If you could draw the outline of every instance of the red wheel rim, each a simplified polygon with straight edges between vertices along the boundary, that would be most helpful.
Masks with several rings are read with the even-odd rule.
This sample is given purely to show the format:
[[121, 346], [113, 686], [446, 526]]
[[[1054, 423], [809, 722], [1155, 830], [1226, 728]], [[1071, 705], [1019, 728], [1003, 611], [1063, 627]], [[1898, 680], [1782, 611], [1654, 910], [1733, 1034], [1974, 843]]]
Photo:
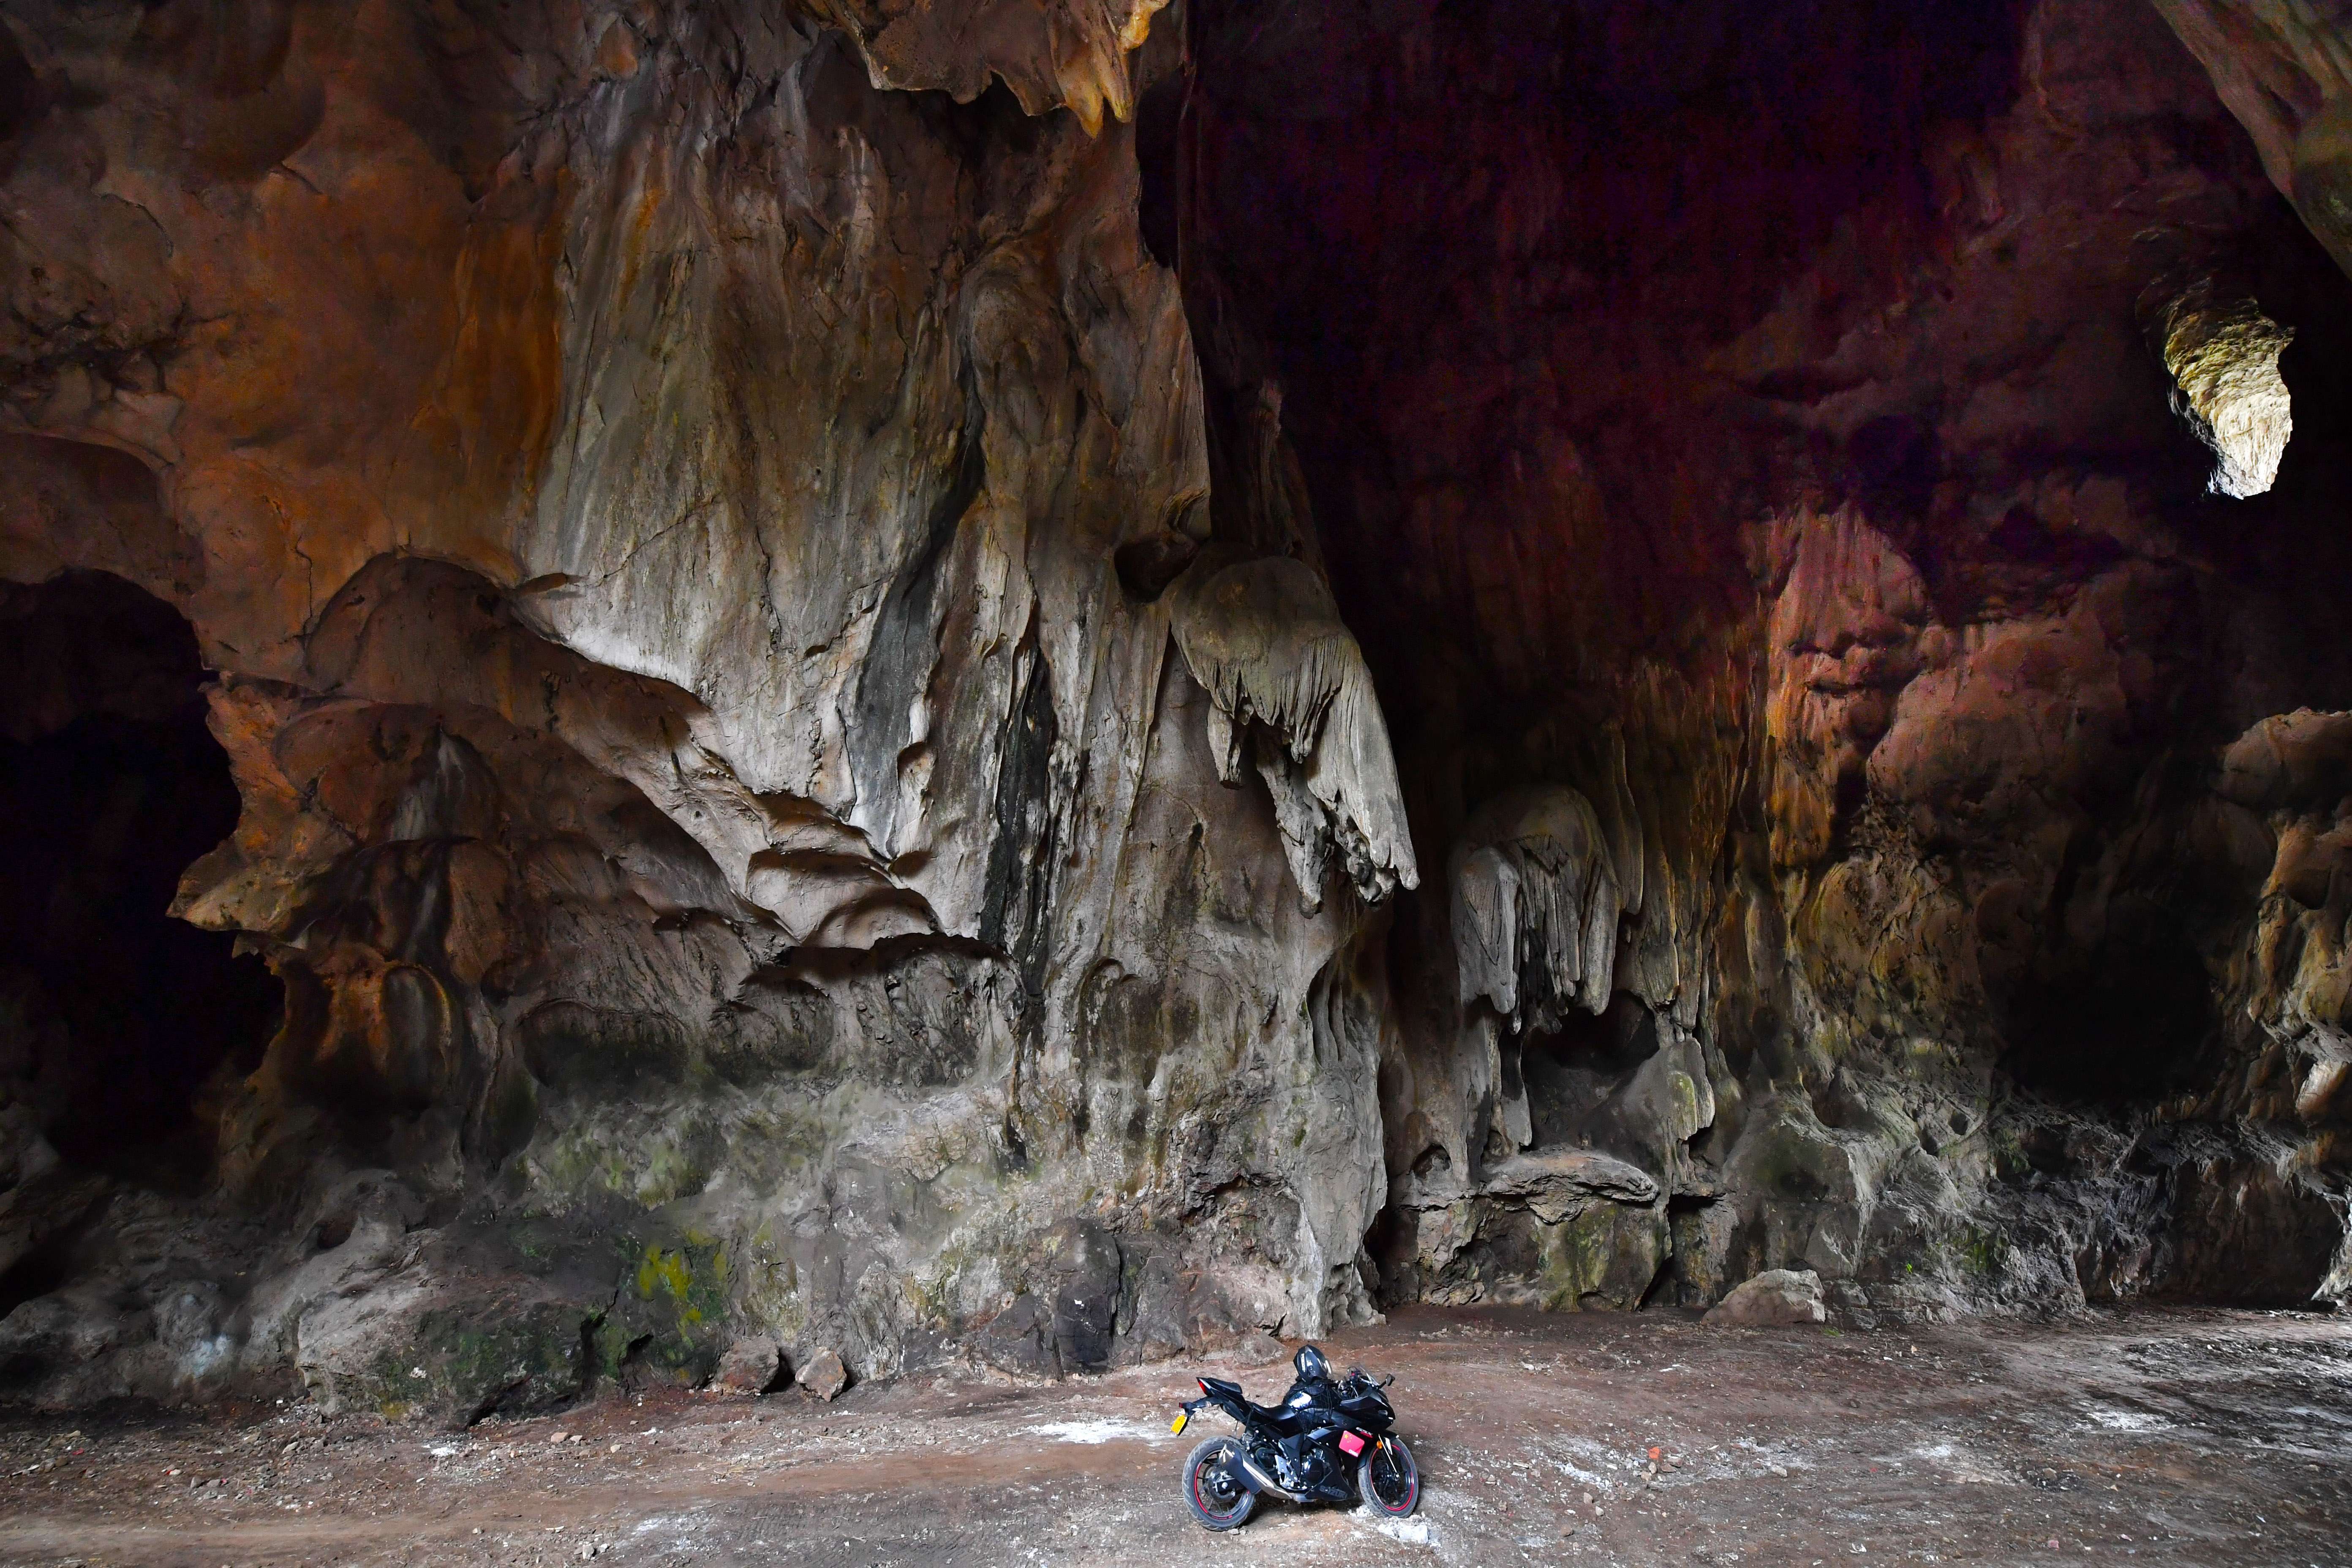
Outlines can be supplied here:
[[1229, 1505], [1221, 1507], [1211, 1501], [1202, 1492], [1202, 1479], [1211, 1464], [1223, 1456], [1228, 1450], [1221, 1449], [1194, 1466], [1189, 1479], [1195, 1507], [1206, 1517], [1221, 1520], [1230, 1517], [1238, 1510], [1243, 1494], [1236, 1488], [1237, 1495]]
[[[1372, 1501], [1385, 1511], [1400, 1515], [1409, 1513], [1418, 1500], [1418, 1468], [1408, 1468], [1409, 1461], [1401, 1463], [1392, 1458], [1389, 1439], [1383, 1437], [1373, 1452], [1373, 1463], [1369, 1467], [1372, 1472], [1373, 1492]], [[1383, 1460], [1391, 1477], [1400, 1482], [1401, 1499], [1393, 1502], [1390, 1500], [1381, 1475]]]

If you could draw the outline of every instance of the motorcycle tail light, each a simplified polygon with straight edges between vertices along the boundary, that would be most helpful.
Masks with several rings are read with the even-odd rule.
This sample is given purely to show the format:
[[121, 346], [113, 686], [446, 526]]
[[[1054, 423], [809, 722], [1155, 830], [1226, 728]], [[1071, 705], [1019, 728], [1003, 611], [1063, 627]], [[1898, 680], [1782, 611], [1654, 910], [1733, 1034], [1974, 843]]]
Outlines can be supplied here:
[[1196, 1382], [1199, 1385], [1204, 1394], [1208, 1392], [1208, 1386], [1204, 1379], [1200, 1379], [1196, 1378]]

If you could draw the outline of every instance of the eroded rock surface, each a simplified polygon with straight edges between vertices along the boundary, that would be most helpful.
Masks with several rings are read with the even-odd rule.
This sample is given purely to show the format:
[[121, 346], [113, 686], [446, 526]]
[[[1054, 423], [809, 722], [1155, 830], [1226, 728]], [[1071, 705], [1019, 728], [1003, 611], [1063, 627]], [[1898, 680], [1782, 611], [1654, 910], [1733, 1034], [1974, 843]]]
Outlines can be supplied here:
[[[1422, 864], [1447, 866], [1444, 889], [1401, 895], [1389, 940], [1396, 1016], [1381, 1079], [1392, 1213], [1374, 1244], [1391, 1292], [1448, 1300], [1711, 1301], [1761, 1271], [1812, 1269], [1833, 1313], [1909, 1316], [2165, 1293], [2273, 1301], [2341, 1295], [2345, 1168], [2333, 1068], [2332, 805], [2234, 780], [2232, 758], [2288, 726], [2316, 735], [2352, 700], [2321, 581], [2341, 582], [2347, 297], [2320, 166], [2346, 32], [2329, 8], [2045, 0], [2001, 19], [1975, 7], [1705, 7], [1649, 20], [1491, 3], [1464, 10], [1324, 5], [1289, 28], [1213, 5], [1194, 13], [1195, 74], [1170, 151], [1213, 414], [1274, 378], [1335, 589], [1382, 691]], [[1545, 1206], [1508, 1173], [1605, 1154], [1644, 1178]], [[2210, 1263], [2252, 1244], [2275, 1260], [2224, 1279]]]
[[[2352, 664], [2329, 631], [2345, 588], [2352, 311], [2335, 176], [2343, 19], [2299, 0], [2043, 0], [2021, 7], [1709, 4], [1647, 20], [1599, 5], [1307, 6], [959, 5], [60, 5], [0, 3], [0, 633], [28, 627], [5, 716], [28, 801], [101, 795], [138, 770], [59, 735], [169, 736], [146, 790], [71, 821], [54, 896], [16, 900], [0, 1027], [0, 1375], [28, 1398], [204, 1397], [303, 1381], [327, 1401], [454, 1420], [559, 1405], [610, 1381], [877, 1377], [947, 1357], [1047, 1376], [1369, 1320], [1382, 1300], [1698, 1307], [1791, 1269], [1848, 1319], [2059, 1308], [2152, 1293], [2302, 1303], [2347, 1292], [2346, 812]], [[87, 894], [172, 780], [206, 778], [223, 807], [163, 871], [182, 931], [267, 961], [283, 1000], [181, 1058], [96, 1006], [112, 971]], [[123, 1158], [100, 1149], [113, 1095], [152, 1100]]]
[[[7, 1329], [22, 1385], [47, 1397], [206, 1392], [297, 1370], [326, 1396], [455, 1416], [567, 1400], [608, 1376], [704, 1377], [746, 1330], [875, 1375], [1055, 1291], [1074, 1215], [1113, 1260], [1104, 1292], [1047, 1337], [1068, 1365], [1271, 1328], [1313, 1331], [1370, 1312], [1360, 1241], [1382, 1194], [1373, 1037], [1357, 999], [1371, 900], [1413, 878], [1391, 763], [1361, 658], [1265, 678], [1333, 684], [1283, 735], [1280, 806], [1255, 779], [1228, 790], [1230, 710], [1192, 683], [1166, 602], [1122, 584], [1121, 548], [1198, 527], [1209, 483], [1199, 378], [1175, 279], [1139, 242], [1130, 114], [1152, 14], [1008, 5], [971, 16], [545, 4], [488, 19], [462, 9], [11, 7], [7, 15], [8, 575], [109, 570], [177, 605], [212, 668], [211, 724], [244, 802], [236, 831], [187, 871], [173, 910], [268, 956], [286, 999], [264, 1059], [222, 1086], [209, 1218], [136, 1259], [63, 1202], [1, 1262], [44, 1246], [125, 1300], [192, 1302], [122, 1321], [169, 1352], [59, 1358], [47, 1295]], [[1312, 574], [1330, 647], [1353, 649]]]

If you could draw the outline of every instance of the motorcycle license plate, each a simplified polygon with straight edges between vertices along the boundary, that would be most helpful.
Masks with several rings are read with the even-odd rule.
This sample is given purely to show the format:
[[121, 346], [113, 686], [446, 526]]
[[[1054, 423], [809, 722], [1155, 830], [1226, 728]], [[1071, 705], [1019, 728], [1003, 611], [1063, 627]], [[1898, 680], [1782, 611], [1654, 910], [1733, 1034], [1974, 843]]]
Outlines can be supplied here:
[[1171, 1426], [1171, 1432], [1180, 1435], [1184, 1431], [1189, 1420], [1189, 1412], [1180, 1414]]
[[1367, 1446], [1367, 1439], [1361, 1435], [1351, 1431], [1344, 1434], [1339, 1441], [1339, 1446], [1342, 1452], [1350, 1458], [1359, 1456]]

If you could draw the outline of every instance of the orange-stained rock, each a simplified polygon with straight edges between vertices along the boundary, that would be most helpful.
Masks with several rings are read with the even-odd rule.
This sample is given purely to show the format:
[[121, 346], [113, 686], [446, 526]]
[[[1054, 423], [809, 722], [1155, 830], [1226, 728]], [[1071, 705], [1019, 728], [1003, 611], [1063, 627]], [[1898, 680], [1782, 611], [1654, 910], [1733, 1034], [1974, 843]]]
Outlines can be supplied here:
[[[257, 1069], [209, 1089], [221, 1190], [303, 1235], [348, 1231], [346, 1176], [388, 1170], [435, 1215], [421, 1248], [248, 1268], [268, 1305], [204, 1387], [306, 1365], [331, 1396], [463, 1417], [498, 1388], [464, 1389], [464, 1293], [504, 1278], [532, 1310], [575, 1304], [571, 1341], [516, 1342], [526, 1404], [621, 1373], [631, 1344], [656, 1341], [660, 1374], [698, 1381], [744, 1322], [887, 1373], [925, 1335], [982, 1320], [1055, 1220], [1107, 1192], [1129, 1226], [1204, 1207], [1264, 1237], [1248, 1260], [1220, 1258], [1192, 1225], [1160, 1244], [1201, 1321], [1321, 1329], [1370, 1312], [1360, 1240], [1379, 1200], [1376, 1003], [1349, 1005], [1370, 911], [1285, 857], [1285, 835], [1320, 834], [1375, 900], [1412, 870], [1378, 701], [1359, 664], [1332, 723], [1284, 737], [1318, 828], [1282, 826], [1263, 791], [1223, 789], [1207, 742], [1215, 714], [1172, 651], [1170, 605], [1129, 594], [1118, 563], [1134, 542], [1205, 537], [1209, 478], [1198, 368], [1176, 279], [1140, 242], [1132, 118], [1139, 79], [1181, 58], [1172, 40], [1142, 57], [1152, 11], [979, 5], [895, 16], [547, 1], [488, 18], [412, 4], [46, 17], [6, 31], [0, 191], [35, 223], [0, 241], [0, 569], [33, 579], [80, 565], [129, 574], [182, 609], [211, 668], [212, 724], [247, 807], [236, 832], [184, 874], [173, 910], [268, 956], [287, 1003]], [[413, 1341], [428, 1388], [369, 1381], [369, 1324]], [[551, 1216], [545, 1238], [515, 1230], [495, 1192]]]
[[[57, 1368], [0, 1322], [37, 1398], [248, 1394], [295, 1367], [328, 1399], [457, 1421], [650, 1383], [757, 1382], [760, 1354], [878, 1379], [965, 1343], [1020, 1367], [1082, 1367], [1362, 1321], [1383, 1301], [1710, 1306], [1736, 1281], [1810, 1269], [1827, 1314], [1859, 1321], [2183, 1293], [2339, 1297], [2346, 1164], [2352, 658], [2342, 646], [2352, 294], [2326, 253], [2338, 98], [2323, 35], [2250, 32], [2284, 0], [2171, 0], [1422, 7], [996, 0], [212, 6], [12, 11], [0, 55], [0, 577], [115, 573], [184, 615], [241, 819], [180, 877], [173, 912], [268, 961], [283, 1016], [177, 1086], [189, 1188], [108, 1209], [177, 1226], [173, 1277], [116, 1260], [82, 1283], [147, 1312], [202, 1261], [182, 1333]], [[48, 1020], [0, 1006], [0, 1167], [36, 1185], [0, 1265], [134, 1188], [89, 1175], [35, 1064], [68, 1059]], [[127, 664], [42, 657], [16, 678], [12, 744], [146, 702]]]

